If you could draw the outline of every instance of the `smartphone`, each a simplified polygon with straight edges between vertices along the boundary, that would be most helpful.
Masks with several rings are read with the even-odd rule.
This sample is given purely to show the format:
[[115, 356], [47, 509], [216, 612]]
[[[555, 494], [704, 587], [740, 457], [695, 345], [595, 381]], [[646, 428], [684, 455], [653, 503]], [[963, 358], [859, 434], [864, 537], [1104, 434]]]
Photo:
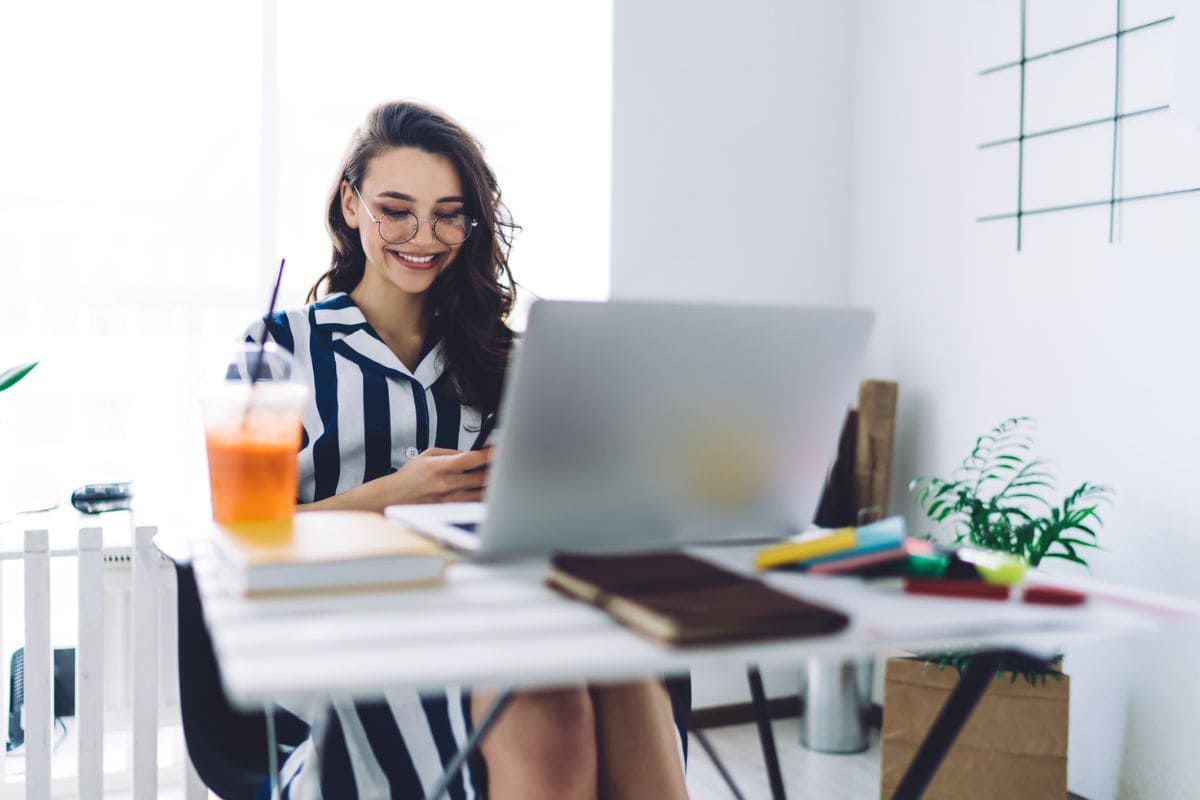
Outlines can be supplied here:
[[479, 432], [470, 449], [473, 450], [481, 450], [487, 443], [487, 441], [495, 427], [497, 420], [497, 412], [491, 411], [483, 418]]

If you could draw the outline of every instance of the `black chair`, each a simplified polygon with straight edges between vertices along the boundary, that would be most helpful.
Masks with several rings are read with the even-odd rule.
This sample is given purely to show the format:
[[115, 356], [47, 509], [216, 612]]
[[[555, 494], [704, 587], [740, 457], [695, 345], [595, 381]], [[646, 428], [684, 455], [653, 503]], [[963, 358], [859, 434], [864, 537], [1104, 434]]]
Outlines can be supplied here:
[[[190, 561], [176, 553], [168, 553], [156, 537], [156, 545], [174, 563], [177, 580], [179, 689], [182, 723], [188, 755], [199, 777], [210, 790], [226, 800], [253, 799], [268, 778], [270, 771], [266, 715], [262, 712], [245, 712], [234, 709], [224, 694], [211, 639], [204, 623], [198, 589]], [[294, 747], [307, 738], [309, 730], [304, 721], [280, 709], [272, 714], [278, 745]], [[276, 753], [277, 763], [282, 763], [283, 753]]]

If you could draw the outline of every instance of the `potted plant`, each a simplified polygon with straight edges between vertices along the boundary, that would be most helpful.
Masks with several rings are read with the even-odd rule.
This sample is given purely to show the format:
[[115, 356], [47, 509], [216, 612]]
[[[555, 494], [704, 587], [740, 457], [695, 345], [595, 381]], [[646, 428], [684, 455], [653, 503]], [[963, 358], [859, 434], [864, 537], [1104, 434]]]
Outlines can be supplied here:
[[[1086, 551], [1096, 547], [1101, 505], [1111, 500], [1112, 489], [1085, 481], [1058, 501], [1050, 499], [1056, 485], [1047, 460], [1034, 456], [1031, 418], [1008, 418], [980, 437], [951, 477], [921, 476], [909, 484], [918, 506], [932, 522], [949, 527], [953, 545], [966, 544], [1019, 556], [1034, 568], [1047, 559], [1060, 559], [1086, 566]], [[1065, 798], [1069, 682], [1056, 659], [1051, 666], [1032, 660], [1010, 660], [1005, 663], [926, 792], [926, 798]], [[886, 665], [882, 749], [881, 790], [889, 797], [971, 656], [971, 652], [927, 654], [915, 659], [891, 658]]]
[[954, 543], [966, 543], [1023, 557], [1034, 568], [1045, 558], [1060, 558], [1087, 566], [1079, 550], [1097, 547], [1095, 528], [1102, 523], [1097, 507], [1111, 498], [1110, 488], [1084, 482], [1055, 506], [1042, 493], [1054, 490], [1054, 480], [1044, 459], [1032, 457], [1031, 418], [1008, 418], [977, 440], [974, 447], [950, 480], [926, 475], [913, 481], [909, 489], [917, 493], [916, 502], [931, 520], [938, 523], [950, 522], [955, 525]]

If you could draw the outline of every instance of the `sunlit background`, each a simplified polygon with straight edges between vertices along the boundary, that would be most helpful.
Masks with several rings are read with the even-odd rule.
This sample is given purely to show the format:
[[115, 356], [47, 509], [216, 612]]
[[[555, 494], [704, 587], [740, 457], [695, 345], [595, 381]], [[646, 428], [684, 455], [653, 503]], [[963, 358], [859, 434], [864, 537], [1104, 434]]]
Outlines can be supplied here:
[[0, 34], [0, 94], [4, 123], [0, 133], [0, 237], [6, 245], [0, 268], [0, 369], [35, 358], [42, 364], [19, 386], [0, 395], [0, 512], [65, 501], [72, 487], [91, 481], [133, 479], [137, 514], [156, 524], [184, 518], [207, 500], [206, 476], [196, 397], [200, 375], [265, 307], [278, 261], [288, 258], [280, 304], [298, 306], [329, 260], [322, 210], [346, 142], [365, 112], [381, 100], [410, 97], [442, 107], [481, 139], [520, 231], [510, 265], [528, 297], [601, 298], [608, 294], [612, 4], [463, 0], [448, 4], [363, 0], [326, 5], [228, 0], [186, 5], [137, 0], [110, 3], [27, 4], [6, 8]]

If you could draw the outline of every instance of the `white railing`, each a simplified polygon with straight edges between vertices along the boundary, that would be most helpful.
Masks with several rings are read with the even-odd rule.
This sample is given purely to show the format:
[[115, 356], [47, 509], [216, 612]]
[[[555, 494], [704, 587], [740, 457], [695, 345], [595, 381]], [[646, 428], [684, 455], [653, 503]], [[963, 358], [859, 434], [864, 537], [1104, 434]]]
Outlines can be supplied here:
[[[175, 578], [173, 568], [153, 546], [154, 527], [135, 527], [131, 545], [105, 546], [103, 529], [90, 526], [73, 531], [55, 531], [53, 548], [51, 532], [45, 528], [24, 530], [23, 548], [0, 552], [0, 565], [17, 558], [23, 562], [24, 604], [24, 747], [0, 757], [0, 800], [21, 797], [43, 800], [53, 797], [102, 798], [106, 792], [120, 792], [137, 800], [156, 797], [160, 786], [182, 787], [187, 800], [208, 797], [187, 760], [179, 719]], [[72, 725], [62, 724], [57, 749], [53, 703], [53, 651], [51, 641], [51, 612], [55, 597], [71, 594], [58, 573], [52, 586], [52, 561], [75, 560], [78, 566], [78, 630], [75, 666], [75, 717]], [[5, 632], [0, 624], [0, 727], [7, 731], [10, 677]], [[3, 572], [0, 568], [0, 621], [3, 617]]]

